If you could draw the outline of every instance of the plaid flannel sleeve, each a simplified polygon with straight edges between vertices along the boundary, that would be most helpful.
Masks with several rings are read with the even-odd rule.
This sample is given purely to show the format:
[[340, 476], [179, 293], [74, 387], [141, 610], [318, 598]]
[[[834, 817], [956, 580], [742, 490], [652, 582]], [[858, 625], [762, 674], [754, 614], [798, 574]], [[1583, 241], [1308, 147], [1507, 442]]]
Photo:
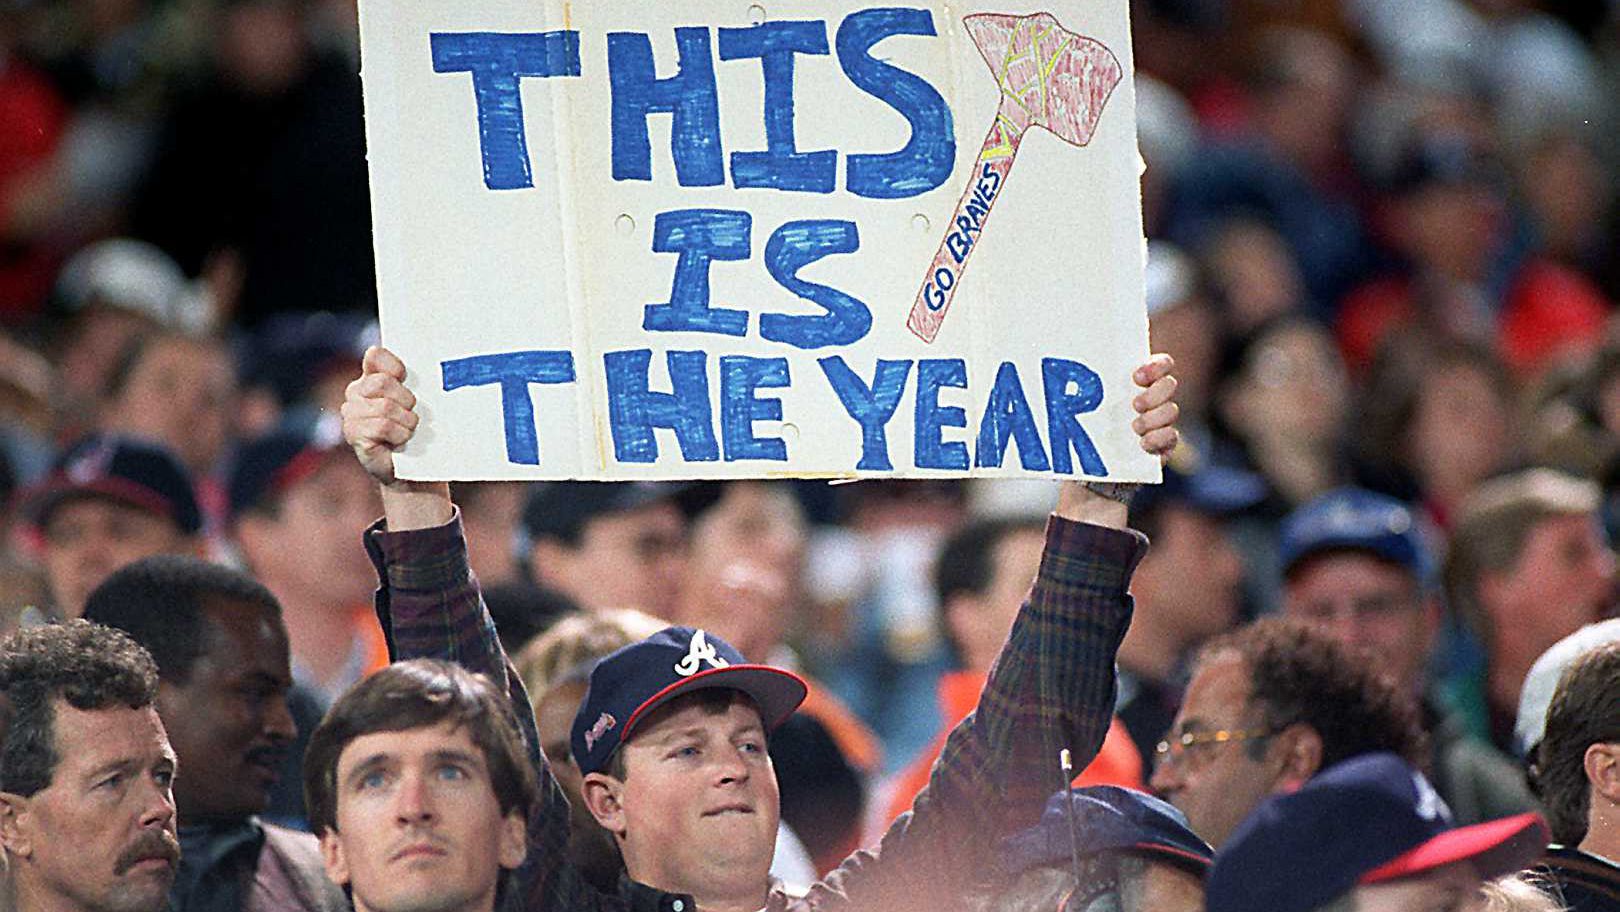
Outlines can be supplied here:
[[566, 799], [541, 753], [531, 705], [524, 687], [503, 649], [470, 566], [458, 508], [453, 519], [445, 526], [400, 532], [385, 531], [381, 520], [366, 531], [364, 542], [381, 582], [375, 598], [376, 611], [386, 637], [391, 661], [426, 658], [450, 661], [487, 676], [506, 692], [521, 727], [528, 757], [538, 776], [540, 799], [528, 818], [529, 854], [516, 876], [523, 909], [533, 912], [604, 909], [603, 897], [580, 878], [566, 859], [570, 815]]
[[1067, 521], [1054, 516], [1047, 525], [1046, 545], [1037, 579], [991, 672], [975, 712], [954, 729], [912, 811], [895, 821], [876, 850], [858, 852], [812, 892], [807, 905], [817, 909], [927, 907], [935, 903], [957, 904], [974, 880], [996, 869], [1001, 839], [1037, 822], [1048, 797], [1066, 784], [1059, 763], [1060, 749], [1070, 748], [1076, 770], [1084, 767], [1100, 748], [1112, 718], [1115, 695], [1115, 656], [1131, 618], [1130, 578], [1148, 543], [1140, 533]]

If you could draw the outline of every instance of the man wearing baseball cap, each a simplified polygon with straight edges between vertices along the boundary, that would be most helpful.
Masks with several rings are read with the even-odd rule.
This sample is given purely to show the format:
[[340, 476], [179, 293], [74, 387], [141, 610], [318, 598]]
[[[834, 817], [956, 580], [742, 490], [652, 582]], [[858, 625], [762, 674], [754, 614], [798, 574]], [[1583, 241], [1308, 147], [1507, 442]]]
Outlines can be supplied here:
[[368, 607], [373, 581], [364, 559], [352, 546], [352, 537], [375, 517], [377, 502], [372, 483], [347, 455], [337, 421], [294, 421], [241, 447], [228, 482], [234, 536], [251, 571], [280, 601], [290, 643], [294, 680], [317, 697], [323, 710], [360, 677], [388, 663], [382, 634]]
[[[526, 701], [508, 666], [467, 565], [457, 515], [445, 485], [395, 480], [392, 455], [416, 430], [415, 398], [403, 385], [405, 366], [387, 350], [372, 348], [343, 405], [346, 437], [364, 466], [383, 485], [384, 521], [365, 536], [383, 583], [377, 599], [396, 657], [448, 657], [511, 688], [545, 797], [528, 820], [530, 853], [518, 876], [526, 910], [658, 910], [662, 912], [927, 908], [956, 902], [994, 864], [1003, 838], [1027, 826], [1065, 777], [1055, 761], [1064, 747], [1082, 764], [1096, 752], [1108, 727], [1114, 697], [1113, 656], [1130, 618], [1130, 574], [1146, 546], [1142, 537], [1125, 529], [1127, 489], [1091, 483], [1064, 486], [1038, 577], [976, 711], [949, 741], [929, 786], [875, 848], [857, 853], [802, 897], [790, 897], [767, 877], [780, 806], [775, 775], [765, 747], [769, 731], [803, 699], [802, 682], [783, 670], [751, 664], [719, 639], [693, 629], [672, 628], [610, 656], [596, 669], [574, 727], [572, 751], [584, 774], [587, 807], [621, 847], [627, 874], [616, 894], [597, 893], [565, 861], [569, 812], [536, 744]], [[1170, 359], [1162, 355], [1137, 370], [1136, 430], [1146, 452], [1164, 454], [1176, 444]]]
[[1011, 884], [993, 886], [969, 898], [966, 907], [977, 912], [1203, 912], [1203, 881], [1212, 862], [1213, 849], [1189, 829], [1185, 818], [1169, 804], [1136, 790], [1106, 785], [1057, 792], [1049, 799], [1039, 823], [1005, 840], [1002, 865]]
[[191, 478], [178, 459], [160, 446], [122, 437], [102, 436], [88, 438], [68, 450], [42, 482], [22, 494], [20, 513], [36, 534], [56, 615], [65, 619], [80, 616], [89, 593], [118, 568], [141, 558], [159, 554], [202, 554], [202, 517]]
[[1448, 808], [1421, 773], [1393, 754], [1377, 753], [1351, 758], [1325, 771], [1294, 793], [1270, 798], [1251, 815], [1217, 854], [1206, 885], [1207, 912], [1311, 912], [1315, 910], [1370, 912], [1447, 912], [1469, 908], [1483, 881], [1522, 869], [1536, 858], [1547, 841], [1547, 829], [1539, 815], [1528, 813], [1463, 827], [1454, 827]]
[[1315, 625], [1362, 654], [1375, 657], [1405, 692], [1420, 700], [1422, 726], [1429, 739], [1434, 785], [1461, 823], [1473, 823], [1534, 808], [1518, 766], [1489, 745], [1468, 735], [1466, 723], [1446, 704], [1430, 680], [1429, 667], [1443, 618], [1435, 563], [1424, 527], [1407, 505], [1391, 497], [1358, 488], [1342, 488], [1317, 497], [1288, 515], [1281, 528], [1279, 551], [1284, 578], [1283, 614]]

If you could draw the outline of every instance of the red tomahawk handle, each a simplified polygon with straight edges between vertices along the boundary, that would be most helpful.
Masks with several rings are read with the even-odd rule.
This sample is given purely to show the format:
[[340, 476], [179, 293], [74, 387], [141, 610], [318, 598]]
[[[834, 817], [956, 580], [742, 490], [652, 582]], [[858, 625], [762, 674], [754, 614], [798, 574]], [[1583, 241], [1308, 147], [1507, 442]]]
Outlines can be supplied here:
[[924, 342], [932, 342], [937, 334], [974, 248], [995, 202], [999, 198], [1024, 134], [1007, 118], [1005, 98], [979, 154], [978, 164], [957, 206], [908, 318], [907, 327]]

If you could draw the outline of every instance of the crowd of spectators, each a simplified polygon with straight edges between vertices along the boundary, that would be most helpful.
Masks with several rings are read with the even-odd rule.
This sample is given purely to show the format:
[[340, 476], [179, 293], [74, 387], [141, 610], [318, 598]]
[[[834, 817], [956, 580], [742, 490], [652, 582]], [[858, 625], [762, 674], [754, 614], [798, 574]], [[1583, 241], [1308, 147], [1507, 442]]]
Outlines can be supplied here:
[[[1620, 523], [1620, 3], [1585, 0], [1141, 0], [1131, 3], [1152, 347], [1175, 357], [1181, 438], [1161, 486], [1137, 493], [1130, 522], [1153, 542], [1134, 574], [1135, 615], [1118, 651], [1117, 705], [1102, 751], [1076, 782], [1150, 790], [1167, 799], [1215, 849], [1245, 833], [1244, 821], [1348, 757], [1387, 752], [1424, 771], [1462, 823], [1543, 809], [1570, 870], [1620, 883], [1611, 830], [1588, 831], [1587, 798], [1620, 793], [1620, 760], [1569, 760], [1620, 731], [1591, 725], [1553, 739], [1553, 722], [1619, 702], [1598, 671], [1571, 697], [1536, 662], [1568, 636], [1619, 614], [1612, 541]], [[388, 663], [390, 646], [371, 606], [381, 558], [360, 545], [383, 504], [336, 426], [344, 391], [377, 333], [354, 0], [0, 0], [0, 634], [85, 616], [127, 630], [156, 657], [157, 709], [208, 690], [254, 688], [288, 712], [260, 708], [218, 786], [276, 780], [270, 802], [182, 787], [180, 810], [228, 820], [259, 813], [294, 832], [309, 826], [298, 770], [308, 735], [341, 694]], [[459, 483], [452, 490], [473, 568], [532, 700], [544, 748], [570, 793], [567, 734], [594, 660], [669, 623], [711, 630], [750, 659], [793, 670], [809, 682], [804, 710], [771, 738], [783, 805], [778, 874], [799, 882], [829, 871], [910, 805], [952, 726], [973, 708], [1039, 562], [1053, 487], [1039, 483], [862, 481], [701, 484]], [[180, 645], [131, 614], [157, 586], [202, 588], [179, 613]], [[578, 864], [608, 885], [622, 861], [576, 802]], [[184, 768], [205, 739], [168, 727]]]

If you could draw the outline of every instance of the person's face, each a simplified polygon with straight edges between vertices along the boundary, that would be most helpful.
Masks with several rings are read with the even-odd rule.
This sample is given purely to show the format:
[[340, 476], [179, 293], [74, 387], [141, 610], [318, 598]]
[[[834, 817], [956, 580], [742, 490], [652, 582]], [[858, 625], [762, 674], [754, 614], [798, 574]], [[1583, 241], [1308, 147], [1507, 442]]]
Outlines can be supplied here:
[[58, 610], [70, 618], [82, 614], [88, 595], [117, 569], [142, 558], [165, 553], [183, 553], [190, 550], [190, 541], [170, 519], [143, 509], [101, 497], [77, 497], [53, 508], [44, 523], [42, 560], [53, 599]]
[[[1143, 606], [1163, 618], [1163, 627], [1184, 638], [1185, 644], [1196, 644], [1231, 627], [1237, 620], [1241, 603], [1243, 565], [1220, 519], [1180, 507], [1170, 507], [1163, 512], [1160, 532], [1138, 575], [1147, 572], [1152, 604]], [[1199, 580], [1196, 586], [1187, 585], [1188, 580]]]
[[1601, 618], [1612, 605], [1615, 561], [1596, 518], [1585, 513], [1545, 518], [1528, 533], [1517, 562], [1503, 575], [1490, 574], [1481, 585], [1494, 596], [1493, 627], [1518, 643], [1529, 656], [1537, 655], [1576, 629]]
[[286, 603], [343, 606], [355, 606], [368, 602], [375, 586], [375, 574], [363, 550], [355, 545], [358, 536], [381, 512], [374, 481], [345, 450], [326, 454], [315, 471], [290, 486], [282, 495], [279, 512], [274, 516], [255, 516], [244, 519], [244, 545], [249, 545], [249, 560], [268, 586]]
[[0, 827], [12, 863], [11, 872], [19, 896], [33, 896], [41, 908], [73, 909], [88, 912], [158, 912], [166, 908], [179, 857], [172, 786], [176, 762], [155, 708], [82, 711], [58, 699], [54, 705], [54, 747], [58, 760], [49, 786], [30, 797], [4, 795], [5, 810]]
[[626, 777], [622, 783], [596, 772], [586, 776], [586, 788], [595, 818], [617, 837], [631, 878], [667, 891], [692, 893], [701, 897], [721, 892], [736, 895], [757, 889], [759, 903], [764, 901], [779, 819], [779, 791], [759, 713], [747, 699], [737, 698], [722, 711], [700, 702], [683, 702], [643, 722], [623, 746]]
[[236, 393], [236, 383], [230, 359], [224, 348], [215, 342], [171, 336], [151, 344], [142, 355], [118, 395], [105, 414], [102, 423], [105, 430], [127, 433], [159, 442], [174, 451], [193, 472], [204, 473], [211, 471], [228, 442]]
[[1427, 376], [1409, 427], [1412, 466], [1423, 480], [1443, 496], [1458, 499], [1501, 467], [1508, 457], [1511, 441], [1510, 404], [1501, 400], [1489, 375], [1470, 365], [1456, 364]]
[[1189, 684], [1180, 710], [1166, 738], [1173, 744], [1171, 752], [1160, 757], [1151, 779], [1151, 787], [1185, 814], [1192, 830], [1218, 849], [1249, 813], [1280, 785], [1280, 767], [1269, 739], [1252, 737], [1201, 743], [1186, 747], [1175, 744], [1177, 738], [1188, 733], [1231, 732], [1256, 732], [1264, 726], [1259, 712], [1250, 706], [1251, 672], [1245, 660], [1233, 655], [1216, 655], [1202, 661]]
[[336, 828], [320, 835], [327, 873], [334, 883], [351, 887], [357, 912], [487, 912], [492, 908], [500, 871], [520, 866], [526, 851], [524, 822], [519, 811], [502, 815], [484, 755], [463, 727], [447, 721], [430, 727], [360, 735], [341, 750], [336, 771]]
[[961, 646], [963, 657], [972, 670], [987, 671], [1005, 643], [1018, 612], [1037, 574], [1044, 546], [1044, 535], [1039, 529], [1018, 529], [1004, 536], [994, 547], [993, 574], [985, 592], [954, 598], [947, 608], [954, 635]]
[[1475, 908], [1481, 880], [1468, 863], [1458, 862], [1421, 874], [1380, 883], [1357, 885], [1353, 891], [1356, 912], [1462, 912]]
[[660, 502], [629, 511], [600, 516], [587, 522], [577, 548], [551, 547], [534, 562], [549, 583], [588, 608], [633, 608], [663, 617], [681, 589], [686, 563], [685, 521], [675, 504]]
[[266, 608], [250, 602], [219, 599], [206, 605], [203, 650], [184, 685], [165, 680], [160, 686], [158, 710], [167, 723], [174, 747], [188, 774], [176, 790], [180, 815], [189, 823], [210, 818], [239, 818], [264, 811], [290, 746], [297, 733], [285, 699], [291, 684], [287, 635], [278, 616]]
[[569, 836], [569, 856], [578, 864], [597, 868], [618, 863], [611, 836], [596, 821], [584, 803], [582, 792], [582, 776], [571, 754], [571, 731], [573, 719], [586, 693], [586, 682], [559, 685], [548, 691], [536, 705], [536, 724], [541, 746], [553, 774], [569, 801], [571, 825]]
[[1290, 575], [1284, 590], [1284, 613], [1318, 626], [1342, 642], [1374, 658], [1391, 671], [1409, 692], [1417, 693], [1423, 686], [1429, 653], [1439, 622], [1437, 605], [1422, 599], [1417, 582], [1402, 568], [1363, 552], [1343, 551], [1310, 558]]

